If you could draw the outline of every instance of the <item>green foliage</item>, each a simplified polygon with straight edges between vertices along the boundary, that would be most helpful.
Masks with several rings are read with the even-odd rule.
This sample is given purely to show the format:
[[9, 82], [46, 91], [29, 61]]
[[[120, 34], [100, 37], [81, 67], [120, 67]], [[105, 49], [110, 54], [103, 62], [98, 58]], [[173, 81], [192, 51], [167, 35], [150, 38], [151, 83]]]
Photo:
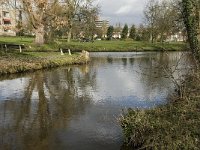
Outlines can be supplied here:
[[127, 39], [128, 33], [128, 26], [129, 25], [125, 24], [121, 34], [122, 39]]
[[130, 33], [129, 37], [134, 40], [136, 40], [137, 32], [136, 34], [136, 29], [135, 25], [132, 25], [131, 30], [130, 28]]
[[113, 35], [114, 27], [113, 26], [109, 26], [107, 32], [107, 36], [108, 40], [111, 40]]
[[145, 26], [142, 24], [141, 23], [137, 30], [136, 41], [149, 41], [150, 39], [150, 32], [151, 34], [150, 28], [143, 27]]

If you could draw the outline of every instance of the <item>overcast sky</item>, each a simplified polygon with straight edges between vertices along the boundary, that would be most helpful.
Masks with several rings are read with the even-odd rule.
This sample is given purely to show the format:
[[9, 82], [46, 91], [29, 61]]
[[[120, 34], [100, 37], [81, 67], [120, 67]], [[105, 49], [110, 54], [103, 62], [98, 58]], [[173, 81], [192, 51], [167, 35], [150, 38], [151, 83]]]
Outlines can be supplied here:
[[130, 25], [132, 24], [136, 24], [137, 25], [143, 21], [143, 10], [147, 1], [148, 0], [97, 0], [97, 2], [101, 9], [100, 15], [102, 19], [106, 19], [109, 20], [111, 25], [115, 25], [115, 24], [120, 22], [122, 24], [126, 23]]

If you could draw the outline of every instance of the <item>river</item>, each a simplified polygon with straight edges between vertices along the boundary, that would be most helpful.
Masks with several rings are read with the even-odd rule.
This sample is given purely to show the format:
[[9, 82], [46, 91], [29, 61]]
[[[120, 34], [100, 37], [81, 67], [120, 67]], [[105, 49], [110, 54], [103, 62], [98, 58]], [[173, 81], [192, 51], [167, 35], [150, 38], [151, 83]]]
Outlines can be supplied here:
[[128, 53], [91, 53], [91, 61], [88, 65], [78, 66], [62, 67], [48, 70], [38, 71], [31, 73], [20, 74], [0, 77], [0, 150], [7, 150], [103, 150], [119, 150], [123, 142], [123, 134], [118, 119], [122, 113], [122, 110], [129, 108], [149, 109], [159, 105], [163, 105], [167, 103], [167, 97], [172, 94], [175, 88], [173, 80], [169, 79], [169, 72], [173, 71], [173, 77], [177, 78], [186, 73], [185, 68], [189, 67], [186, 54], [178, 52], [171, 52], [167, 54], [160, 52], [132, 52]]

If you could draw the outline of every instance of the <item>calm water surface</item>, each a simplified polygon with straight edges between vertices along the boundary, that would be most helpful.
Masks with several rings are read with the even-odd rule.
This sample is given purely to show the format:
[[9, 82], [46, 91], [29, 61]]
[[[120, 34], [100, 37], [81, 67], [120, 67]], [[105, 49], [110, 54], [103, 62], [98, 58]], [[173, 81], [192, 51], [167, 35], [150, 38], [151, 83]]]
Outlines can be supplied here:
[[179, 76], [184, 73], [182, 69], [188, 67], [188, 61], [179, 58], [184, 58], [183, 54], [174, 52], [169, 54], [159, 53], [91, 53], [92, 60], [90, 64], [82, 66], [63, 67], [55, 69], [20, 75], [14, 75], [0, 78], [0, 150], [7, 150], [103, 150], [119, 150], [123, 142], [122, 130], [117, 120], [123, 109], [130, 108], [149, 108], [167, 103], [166, 97], [173, 92], [174, 88], [171, 80], [167, 79], [165, 69], [177, 66], [180, 70], [174, 73], [175, 77]]

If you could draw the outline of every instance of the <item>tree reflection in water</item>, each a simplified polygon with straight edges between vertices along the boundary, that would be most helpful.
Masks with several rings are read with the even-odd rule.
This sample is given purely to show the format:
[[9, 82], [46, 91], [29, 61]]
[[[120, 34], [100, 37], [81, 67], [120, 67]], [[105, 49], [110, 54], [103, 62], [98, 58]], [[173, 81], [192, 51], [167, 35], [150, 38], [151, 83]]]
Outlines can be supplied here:
[[[93, 83], [95, 86], [95, 74], [88, 74], [88, 66], [82, 66], [75, 74], [73, 70], [78, 68], [57, 69], [53, 71], [37, 72], [27, 76], [29, 79], [24, 87], [24, 92], [23, 97], [11, 100], [1, 102], [0, 105], [1, 109], [0, 118], [1, 123], [0, 128], [1, 139], [0, 144], [0, 149], [36, 149], [38, 150], [51, 149], [54, 144], [53, 142], [56, 142], [56, 137], [52, 137], [56, 131], [62, 128], [66, 128], [71, 116], [80, 113], [84, 113], [85, 105], [90, 102], [90, 94], [88, 94], [87, 86], [86, 82], [90, 81], [91, 86]], [[81, 87], [81, 96], [78, 92], [80, 85]]]

